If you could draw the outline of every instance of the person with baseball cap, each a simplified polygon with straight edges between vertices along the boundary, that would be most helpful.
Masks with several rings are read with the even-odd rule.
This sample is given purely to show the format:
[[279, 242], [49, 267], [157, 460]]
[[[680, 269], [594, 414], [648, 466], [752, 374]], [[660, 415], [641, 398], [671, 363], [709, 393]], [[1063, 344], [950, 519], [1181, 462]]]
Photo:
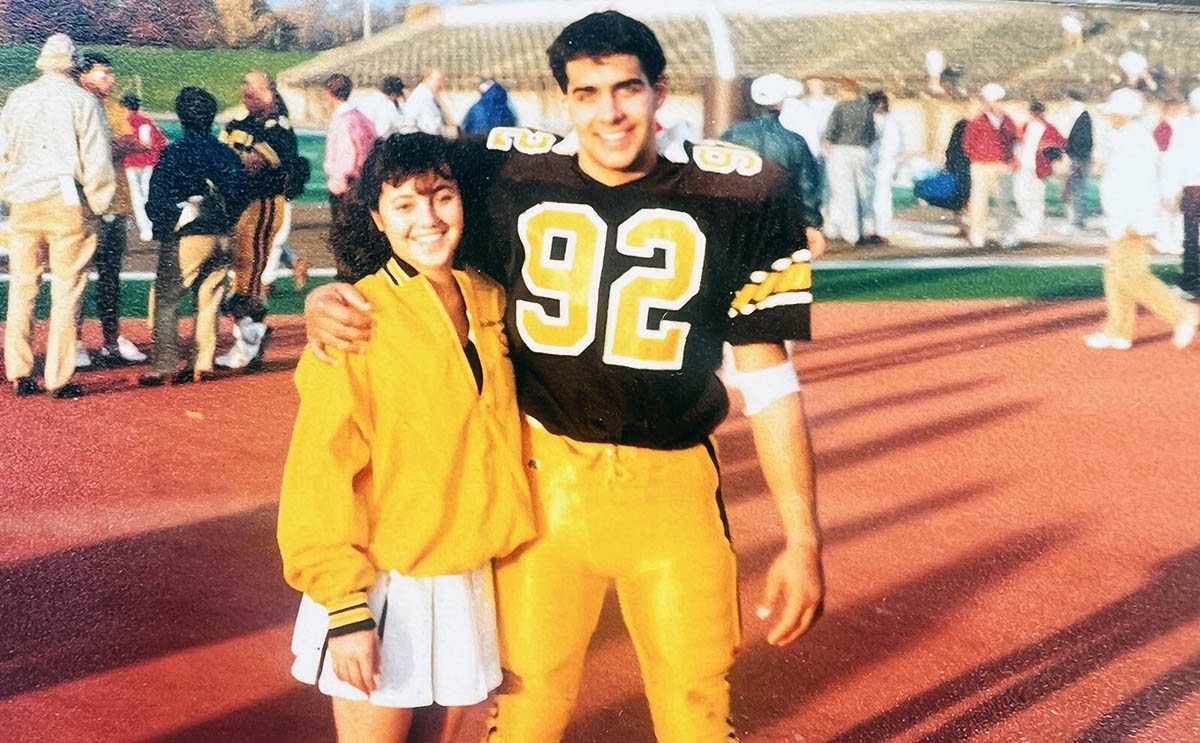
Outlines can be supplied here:
[[821, 179], [819, 169], [808, 143], [803, 136], [785, 127], [781, 122], [781, 112], [785, 104], [803, 94], [804, 84], [775, 73], [770, 73], [754, 80], [750, 88], [753, 102], [768, 109], [764, 115], [733, 125], [720, 137], [724, 141], [747, 147], [782, 166], [787, 173], [794, 195], [802, 202], [807, 224], [806, 233], [809, 248], [814, 258], [823, 254], [826, 244], [821, 228]]
[[1130, 88], [1122, 88], [1113, 92], [1101, 109], [1113, 126], [1110, 158], [1100, 183], [1101, 205], [1109, 243], [1104, 275], [1104, 290], [1107, 309], [1106, 321], [1102, 330], [1084, 337], [1090, 348], [1124, 350], [1131, 348], [1138, 303], [1143, 305], [1174, 329], [1173, 344], [1182, 350], [1194, 339], [1200, 317], [1200, 309], [1173, 294], [1167, 285], [1150, 272], [1149, 261], [1153, 238], [1160, 226], [1161, 197], [1159, 170], [1160, 153], [1150, 132], [1137, 122], [1145, 110], [1142, 94]]
[[35, 64], [42, 77], [13, 91], [0, 113], [0, 200], [11, 204], [12, 237], [9, 248], [10, 279], [4, 349], [6, 375], [17, 396], [36, 395], [43, 390], [32, 376], [34, 357], [31, 340], [35, 301], [47, 262], [52, 275], [50, 320], [44, 368], [45, 385], [54, 398], [76, 398], [84, 394], [81, 386], [71, 381], [76, 365], [77, 320], [88, 279], [87, 270], [97, 249], [97, 216], [109, 210], [116, 188], [109, 136], [98, 100], [75, 83], [71, 76], [76, 48], [69, 35], [59, 33], [47, 39]]
[[1016, 243], [1010, 232], [1012, 228], [1012, 176], [1018, 166], [1014, 151], [1018, 136], [1015, 123], [998, 104], [1006, 95], [1005, 88], [993, 82], [983, 86], [980, 93], [982, 110], [968, 123], [963, 140], [963, 148], [971, 162], [971, 179], [972, 187], [968, 209], [968, 239], [972, 247], [983, 248], [988, 232], [990, 199], [996, 195], [1003, 247], [1014, 247]]

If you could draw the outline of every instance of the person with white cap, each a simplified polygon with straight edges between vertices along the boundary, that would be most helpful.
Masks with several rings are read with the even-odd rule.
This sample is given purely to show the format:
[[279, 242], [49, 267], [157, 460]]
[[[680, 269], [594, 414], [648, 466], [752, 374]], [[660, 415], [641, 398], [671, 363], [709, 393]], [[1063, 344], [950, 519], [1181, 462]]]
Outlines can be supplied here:
[[770, 110], [764, 115], [733, 125], [720, 137], [724, 141], [750, 148], [783, 167], [786, 172], [794, 195], [802, 202], [806, 223], [808, 247], [814, 258], [823, 254], [826, 244], [821, 228], [823, 223], [821, 212], [821, 181], [816, 162], [804, 137], [781, 124], [781, 112], [786, 101], [793, 100], [803, 92], [803, 84], [775, 73], [756, 78], [751, 85], [751, 98], [757, 104]]
[[10, 203], [13, 233], [9, 258], [10, 278], [4, 348], [6, 375], [18, 397], [42, 392], [32, 375], [34, 358], [31, 340], [34, 307], [43, 271], [48, 261], [51, 277], [51, 309], [44, 370], [45, 385], [54, 398], [78, 398], [84, 390], [71, 380], [75, 370], [76, 322], [88, 280], [87, 271], [97, 248], [97, 215], [108, 212], [116, 187], [109, 136], [99, 102], [70, 77], [76, 47], [69, 36], [59, 33], [47, 39], [35, 64], [42, 77], [13, 91], [0, 114], [0, 200]]
[[1179, 289], [1190, 296], [1200, 295], [1200, 86], [1189, 93], [1188, 102], [1191, 114], [1175, 121], [1171, 143], [1163, 157], [1163, 191], [1167, 207], [1171, 211], [1182, 211], [1184, 224], [1182, 247], [1182, 272], [1179, 282]]
[[971, 179], [972, 187], [968, 209], [968, 239], [972, 247], [982, 248], [988, 235], [989, 201], [995, 195], [998, 208], [1003, 247], [1014, 247], [1017, 243], [1011, 235], [1011, 216], [1012, 176], [1017, 166], [1014, 150], [1018, 138], [1015, 123], [998, 105], [1007, 93], [1002, 86], [993, 82], [983, 86], [980, 96], [982, 104], [981, 112], [968, 123], [964, 136], [963, 148], [971, 162]]
[[927, 88], [929, 93], [940, 96], [945, 95], [946, 92], [942, 83], [942, 77], [947, 67], [945, 58], [942, 52], [936, 49], [931, 49], [926, 52], [925, 59], [925, 68], [927, 75]]
[[1129, 50], [1120, 55], [1117, 62], [1118, 66], [1125, 75], [1126, 86], [1133, 89], [1151, 93], [1157, 90], [1157, 84], [1149, 74], [1149, 64], [1147, 58], [1139, 52]]
[[1068, 52], [1075, 50], [1083, 46], [1083, 25], [1082, 20], [1078, 14], [1073, 11], [1063, 14], [1061, 21], [1061, 26], [1063, 30], [1064, 46], [1064, 50]]
[[1200, 309], [1175, 296], [1167, 285], [1150, 272], [1149, 261], [1153, 238], [1160, 226], [1161, 188], [1159, 165], [1160, 153], [1150, 132], [1137, 121], [1144, 111], [1144, 98], [1136, 91], [1125, 88], [1113, 92], [1100, 111], [1111, 120], [1113, 131], [1109, 160], [1100, 184], [1101, 203], [1109, 245], [1104, 274], [1104, 290], [1107, 309], [1106, 322], [1102, 330], [1084, 337], [1090, 348], [1124, 350], [1131, 347], [1138, 303], [1144, 305], [1155, 315], [1174, 328], [1173, 343], [1179, 350], [1191, 344], [1200, 320]]

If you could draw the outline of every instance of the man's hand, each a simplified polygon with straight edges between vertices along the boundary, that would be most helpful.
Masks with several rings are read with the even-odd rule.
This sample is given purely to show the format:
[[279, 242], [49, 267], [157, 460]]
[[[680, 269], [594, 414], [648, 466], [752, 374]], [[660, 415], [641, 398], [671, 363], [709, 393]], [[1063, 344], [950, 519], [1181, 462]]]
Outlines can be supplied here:
[[364, 630], [344, 635], [328, 638], [328, 651], [336, 677], [369, 695], [377, 688], [376, 677], [380, 670], [379, 638], [375, 630]]
[[811, 254], [811, 259], [815, 260], [821, 257], [825, 252], [827, 248], [827, 241], [822, 231], [815, 227], [807, 227], [805, 230], [808, 249]]
[[824, 587], [819, 544], [788, 546], [775, 560], [769, 569], [763, 600], [757, 611], [757, 616], [763, 620], [775, 617], [775, 623], [766, 636], [771, 645], [784, 646], [799, 638], [810, 627], [820, 610], [824, 592]]
[[338, 362], [327, 353], [327, 347], [333, 347], [349, 353], [362, 353], [365, 349], [365, 343], [370, 340], [373, 332], [373, 322], [369, 314], [371, 306], [352, 284], [332, 283], [315, 289], [308, 294], [305, 304], [305, 326], [309, 348], [318, 359], [331, 365]]
[[243, 154], [243, 161], [246, 171], [251, 175], [256, 175], [267, 169], [268, 164], [265, 158], [256, 152], [248, 152]]

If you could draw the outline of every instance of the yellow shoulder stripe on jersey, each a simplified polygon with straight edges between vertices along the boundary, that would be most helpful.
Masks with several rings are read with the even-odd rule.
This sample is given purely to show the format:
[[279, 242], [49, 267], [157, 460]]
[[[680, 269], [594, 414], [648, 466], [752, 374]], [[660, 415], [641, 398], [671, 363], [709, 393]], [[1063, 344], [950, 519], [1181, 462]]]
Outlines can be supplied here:
[[812, 289], [811, 254], [806, 248], [795, 252], [790, 257], [778, 259], [771, 266], [771, 271], [756, 271], [751, 274], [749, 282], [736, 293], [728, 313], [730, 318], [748, 314], [760, 309], [792, 304], [808, 304], [812, 302]]
[[249, 148], [253, 143], [253, 138], [247, 131], [240, 129], [235, 129], [231, 130], [222, 130], [219, 136], [219, 140], [236, 148]]
[[735, 172], [740, 175], [751, 176], [758, 174], [763, 169], [763, 159], [756, 151], [734, 144], [712, 140], [708, 140], [694, 145], [692, 149], [693, 160], [700, 169], [705, 171], [726, 174]]
[[509, 151], [515, 147], [517, 151], [526, 154], [543, 154], [551, 151], [556, 139], [554, 135], [547, 132], [542, 132], [520, 127], [495, 127], [489, 133], [487, 140], [487, 147], [492, 150]]
[[262, 141], [254, 142], [252, 149], [263, 157], [271, 167], [276, 168], [280, 167], [282, 163], [280, 158], [273, 147]]

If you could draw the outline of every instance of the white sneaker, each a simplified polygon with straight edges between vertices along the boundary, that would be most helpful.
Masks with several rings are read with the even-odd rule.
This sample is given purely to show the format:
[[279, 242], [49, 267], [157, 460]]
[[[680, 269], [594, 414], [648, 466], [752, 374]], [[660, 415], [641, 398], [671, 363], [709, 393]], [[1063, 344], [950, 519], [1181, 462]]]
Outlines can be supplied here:
[[266, 324], [255, 322], [248, 317], [244, 317], [237, 320], [232, 329], [232, 333], [236, 340], [243, 341], [246, 345], [257, 346], [266, 330]]
[[1198, 323], [1200, 323], [1200, 311], [1193, 310], [1182, 322], [1175, 327], [1173, 335], [1173, 343], [1176, 348], [1181, 350], [1187, 347], [1194, 339], [1196, 335]]
[[147, 229], [139, 233], [139, 237], [142, 242], [153, 242], [153, 234], [151, 230]]
[[214, 364], [219, 367], [231, 369], [243, 369], [254, 359], [258, 352], [258, 344], [248, 345], [239, 338], [228, 352], [214, 358]]
[[133, 343], [123, 336], [119, 334], [116, 345], [117, 354], [123, 359], [128, 362], [135, 363], [140, 363], [146, 361], [147, 355], [139, 350]]
[[77, 340], [76, 347], [75, 368], [84, 368], [92, 366], [92, 360], [90, 355], [84, 347], [82, 340]]
[[1127, 339], [1110, 336], [1102, 332], [1098, 332], [1089, 335], [1084, 338], [1084, 342], [1088, 347], [1096, 349], [1129, 350], [1132, 344], [1131, 341]]

